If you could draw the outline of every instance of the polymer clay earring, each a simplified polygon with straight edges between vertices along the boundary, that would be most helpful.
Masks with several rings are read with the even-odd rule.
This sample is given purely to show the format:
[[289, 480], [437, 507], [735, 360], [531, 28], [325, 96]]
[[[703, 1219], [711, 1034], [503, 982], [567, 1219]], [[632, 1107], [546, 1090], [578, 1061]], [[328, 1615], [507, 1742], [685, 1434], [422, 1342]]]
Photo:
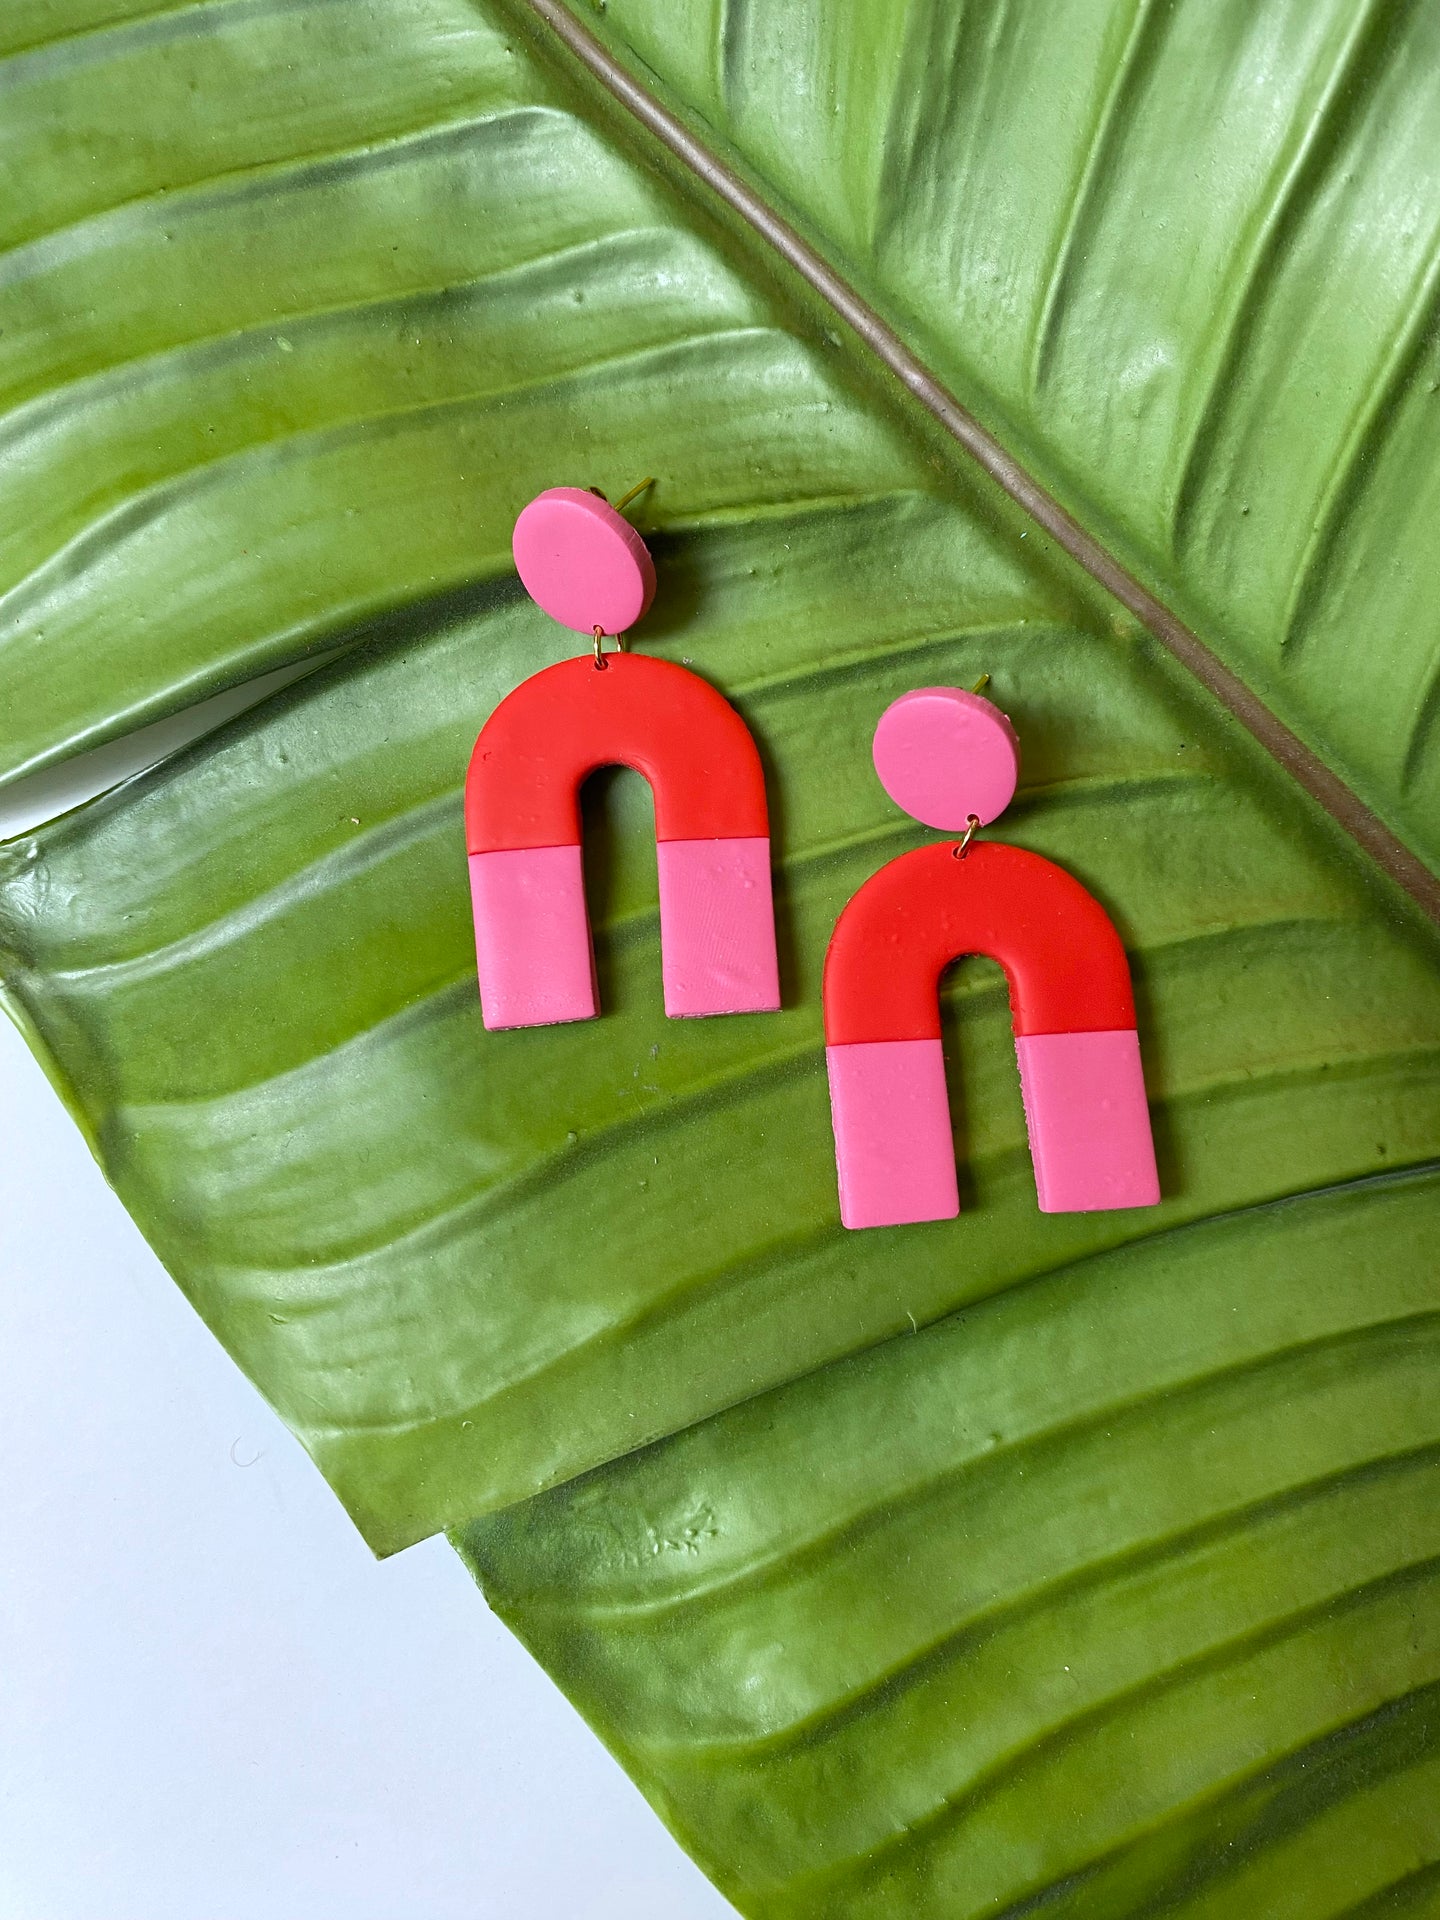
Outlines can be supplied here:
[[916, 849], [890, 862], [861, 887], [840, 915], [827, 954], [822, 995], [842, 1223], [859, 1228], [955, 1218], [960, 1208], [942, 1050], [937, 989], [951, 961], [972, 953], [996, 959], [1007, 976], [1024, 1106], [1040, 1210], [1048, 1213], [1153, 1206], [1160, 1196], [1128, 964], [1118, 933], [1102, 907], [1077, 880], [1053, 862], [1008, 844], [971, 843], [976, 830], [997, 818], [1014, 794], [1019, 768], [1018, 740], [1006, 716], [976, 692], [931, 687], [904, 694], [883, 713], [874, 737], [875, 770], [891, 799], [925, 824], [964, 838]]
[[593, 652], [544, 669], [517, 686], [496, 708], [477, 739], [466, 780], [465, 817], [483, 1020], [493, 1030], [592, 1019], [599, 1009], [583, 881], [579, 791], [589, 774], [608, 764], [633, 768], [651, 784], [655, 805], [664, 1005], [671, 1018], [776, 1010], [780, 1007], [764, 774], [754, 742], [741, 717], [708, 682], [675, 663], [604, 648], [606, 636], [621, 636], [647, 611], [657, 584], [651, 557], [635, 528], [593, 491], [555, 487], [532, 499], [516, 521], [512, 549], [521, 580], [531, 597], [558, 622], [593, 639]]

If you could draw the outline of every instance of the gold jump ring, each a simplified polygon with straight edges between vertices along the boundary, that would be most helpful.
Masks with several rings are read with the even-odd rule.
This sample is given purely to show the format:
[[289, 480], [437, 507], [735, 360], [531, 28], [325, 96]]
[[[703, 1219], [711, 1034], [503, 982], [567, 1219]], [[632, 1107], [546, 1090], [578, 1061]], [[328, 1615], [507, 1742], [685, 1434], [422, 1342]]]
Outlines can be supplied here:
[[981, 824], [980, 817], [972, 813], [968, 816], [965, 833], [962, 839], [952, 850], [953, 857], [957, 859], [963, 859], [966, 855], [972, 837]]

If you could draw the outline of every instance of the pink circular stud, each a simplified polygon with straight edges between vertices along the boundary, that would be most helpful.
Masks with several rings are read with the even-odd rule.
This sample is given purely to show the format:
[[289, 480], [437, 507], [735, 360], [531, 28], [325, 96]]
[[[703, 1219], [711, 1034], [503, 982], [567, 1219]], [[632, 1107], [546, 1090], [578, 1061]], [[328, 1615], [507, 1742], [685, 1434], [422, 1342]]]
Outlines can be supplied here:
[[578, 488], [564, 487], [545, 490], [523, 508], [515, 524], [512, 543], [514, 562], [527, 592], [553, 619], [578, 632], [592, 634], [597, 626], [607, 635], [622, 634], [635, 624], [649, 607], [656, 586], [653, 563], [644, 542], [626, 520], [597, 495]]
[[893, 702], [881, 716], [874, 735], [873, 756], [877, 774], [889, 797], [921, 823], [950, 833], [964, 830], [974, 815], [983, 826], [998, 818], [1014, 795], [1019, 773], [1019, 742], [1006, 716], [982, 696], [955, 688], [939, 687], [910, 691]]

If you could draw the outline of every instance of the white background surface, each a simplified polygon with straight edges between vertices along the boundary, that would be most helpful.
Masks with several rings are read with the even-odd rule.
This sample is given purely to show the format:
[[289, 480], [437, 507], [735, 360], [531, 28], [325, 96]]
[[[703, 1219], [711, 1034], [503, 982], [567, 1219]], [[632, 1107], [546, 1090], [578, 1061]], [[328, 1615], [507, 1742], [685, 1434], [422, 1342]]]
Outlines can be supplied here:
[[0, 1436], [6, 1518], [0, 1560], [0, 1920], [513, 1920], [724, 1920], [733, 1910], [707, 1885], [553, 1685], [493, 1617], [443, 1540], [376, 1563], [299, 1447], [222, 1352], [144, 1245], [17, 1035], [0, 1015]]

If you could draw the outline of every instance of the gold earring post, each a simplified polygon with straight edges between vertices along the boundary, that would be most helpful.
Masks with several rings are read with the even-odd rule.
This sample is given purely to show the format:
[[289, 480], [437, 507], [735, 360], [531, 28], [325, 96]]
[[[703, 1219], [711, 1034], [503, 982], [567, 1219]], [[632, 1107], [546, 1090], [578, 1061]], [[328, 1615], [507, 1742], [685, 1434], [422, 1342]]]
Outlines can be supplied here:
[[614, 511], [621, 512], [631, 502], [647, 489], [655, 484], [654, 476], [649, 476], [625, 493], [614, 505]]

